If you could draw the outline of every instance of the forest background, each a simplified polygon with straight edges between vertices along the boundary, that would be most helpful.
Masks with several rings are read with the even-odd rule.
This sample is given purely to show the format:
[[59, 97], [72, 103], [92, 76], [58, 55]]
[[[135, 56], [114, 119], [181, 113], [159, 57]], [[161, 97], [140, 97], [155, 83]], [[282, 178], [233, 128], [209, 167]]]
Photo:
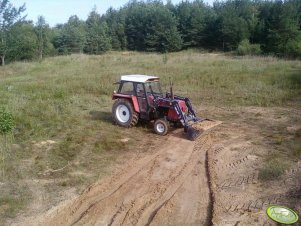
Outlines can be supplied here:
[[9, 0], [1, 0], [0, 5], [0, 62], [3, 66], [6, 62], [39, 60], [47, 56], [66, 55], [74, 53], [99, 54], [112, 50], [122, 50], [154, 52], [160, 52], [164, 53], [178, 51], [190, 48], [196, 48], [206, 51], [231, 51], [239, 55], [269, 55], [288, 58], [301, 58], [301, 4], [299, 0], [274, 1], [252, 0], [237, 0], [215, 1], [211, 6], [199, 0], [191, 1], [183, 1], [178, 4], [173, 4], [170, 0], [165, 4], [160, 0], [146, 1], [130, 1], [119, 9], [109, 8], [104, 15], [98, 14], [96, 7], [92, 9], [86, 21], [79, 19], [77, 15], [71, 15], [67, 22], [51, 27], [46, 23], [47, 19], [40, 15], [35, 22], [26, 19], [26, 6], [16, 7], [11, 4]]

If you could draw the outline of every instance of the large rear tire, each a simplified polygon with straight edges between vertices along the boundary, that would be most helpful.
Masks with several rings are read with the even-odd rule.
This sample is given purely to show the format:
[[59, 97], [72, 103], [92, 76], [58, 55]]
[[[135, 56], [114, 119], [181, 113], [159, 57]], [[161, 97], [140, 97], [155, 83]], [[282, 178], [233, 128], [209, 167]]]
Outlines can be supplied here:
[[129, 128], [135, 126], [138, 122], [139, 116], [137, 112], [133, 109], [133, 105], [126, 99], [117, 99], [113, 105], [112, 110], [112, 117], [114, 122], [120, 126]]
[[162, 135], [163, 136], [167, 134], [168, 132], [168, 130], [169, 126], [167, 121], [163, 118], [161, 119], [157, 119], [154, 124], [154, 130], [158, 135]]

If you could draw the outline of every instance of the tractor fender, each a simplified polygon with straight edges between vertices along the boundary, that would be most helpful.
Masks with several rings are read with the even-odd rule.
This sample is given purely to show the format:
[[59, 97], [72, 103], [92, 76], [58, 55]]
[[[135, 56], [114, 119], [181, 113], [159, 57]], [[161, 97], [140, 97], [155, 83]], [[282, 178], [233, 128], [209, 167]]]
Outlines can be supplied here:
[[139, 113], [140, 112], [138, 102], [137, 97], [132, 95], [119, 94], [115, 94], [115, 92], [112, 97], [113, 100], [118, 99], [124, 98], [127, 99], [132, 102], [133, 106], [134, 106], [134, 110]]
[[136, 96], [131, 96], [132, 100], [132, 102], [134, 106], [135, 111], [139, 113], [140, 112], [137, 98]]

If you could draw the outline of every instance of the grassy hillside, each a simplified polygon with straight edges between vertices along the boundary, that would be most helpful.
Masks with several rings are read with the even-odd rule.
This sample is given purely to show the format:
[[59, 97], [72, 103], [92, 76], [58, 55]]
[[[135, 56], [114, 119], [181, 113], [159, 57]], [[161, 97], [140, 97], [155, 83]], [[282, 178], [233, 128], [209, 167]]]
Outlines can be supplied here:
[[[5, 168], [5, 175], [1, 178], [0, 191], [0, 218], [12, 217], [21, 209], [30, 203], [35, 191], [41, 187], [47, 192], [54, 193], [59, 190], [76, 187], [80, 191], [88, 184], [108, 173], [116, 161], [136, 149], [143, 151], [142, 143], [149, 142], [156, 136], [152, 134], [148, 126], [144, 124], [129, 130], [119, 128], [112, 124], [110, 111], [112, 104], [111, 95], [114, 88], [113, 82], [118, 80], [122, 74], [143, 74], [156, 75], [162, 77], [162, 87], [164, 91], [168, 90], [169, 77], [173, 80], [175, 93], [190, 97], [197, 108], [201, 106], [233, 108], [243, 106], [285, 106], [287, 102], [299, 96], [301, 83], [301, 61], [286, 61], [268, 57], [250, 58], [234, 58], [230, 56], [215, 54], [203, 54], [191, 51], [163, 55], [127, 52], [114, 52], [99, 56], [74, 55], [49, 58], [42, 62], [24, 63], [15, 63], [2, 68], [0, 72], [0, 108], [4, 108], [13, 114], [16, 124], [13, 141], [3, 167]], [[44, 184], [34, 187], [34, 180], [42, 180]], [[151, 136], [150, 141], [145, 140], [145, 136]]]

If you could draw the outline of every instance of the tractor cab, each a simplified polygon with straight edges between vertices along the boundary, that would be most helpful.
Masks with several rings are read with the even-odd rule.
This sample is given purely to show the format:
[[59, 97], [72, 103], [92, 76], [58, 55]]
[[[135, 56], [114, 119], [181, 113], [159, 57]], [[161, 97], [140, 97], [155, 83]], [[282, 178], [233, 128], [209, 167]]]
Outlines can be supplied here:
[[163, 95], [158, 77], [153, 76], [141, 75], [122, 75], [120, 81], [115, 84], [119, 85], [113, 95], [113, 99], [122, 98], [127, 98], [132, 101], [135, 111], [139, 112], [141, 119], [150, 120], [150, 114], [153, 110], [154, 106], [154, 100], [159, 97], [163, 97]]

